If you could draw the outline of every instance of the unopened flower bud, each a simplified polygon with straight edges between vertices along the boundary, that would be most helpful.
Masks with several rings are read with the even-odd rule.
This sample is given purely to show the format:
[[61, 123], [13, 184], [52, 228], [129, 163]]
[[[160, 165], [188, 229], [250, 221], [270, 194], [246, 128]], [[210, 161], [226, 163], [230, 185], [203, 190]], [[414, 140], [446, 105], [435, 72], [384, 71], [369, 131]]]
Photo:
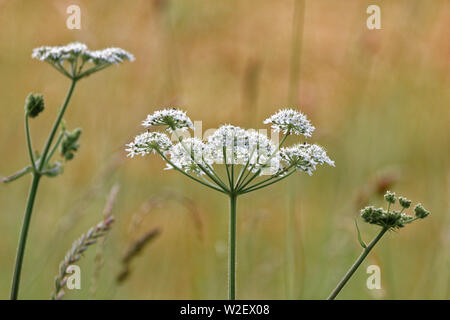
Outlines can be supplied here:
[[372, 206], [369, 206], [361, 210], [361, 215], [362, 219], [368, 223], [373, 224], [379, 224], [380, 219], [383, 214], [383, 210], [381, 209], [376, 209]]
[[39, 113], [41, 113], [45, 108], [43, 95], [30, 93], [27, 97], [26, 99], [25, 106], [25, 110], [28, 116], [32, 117], [33, 118], [37, 117]]
[[394, 204], [396, 200], [395, 193], [389, 191], [388, 190], [384, 196], [384, 199], [389, 203]]
[[424, 208], [420, 203], [416, 205], [414, 209], [416, 217], [422, 219], [426, 217], [431, 213], [425, 209]]
[[61, 144], [61, 155], [66, 159], [64, 160], [69, 160], [73, 159], [75, 151], [77, 151], [79, 147], [79, 145], [78, 140], [81, 134], [82, 131], [79, 127], [72, 132], [67, 132], [64, 137], [64, 138]]
[[401, 206], [406, 209], [410, 207], [411, 203], [411, 200], [409, 200], [404, 197], [399, 197], [398, 199]]

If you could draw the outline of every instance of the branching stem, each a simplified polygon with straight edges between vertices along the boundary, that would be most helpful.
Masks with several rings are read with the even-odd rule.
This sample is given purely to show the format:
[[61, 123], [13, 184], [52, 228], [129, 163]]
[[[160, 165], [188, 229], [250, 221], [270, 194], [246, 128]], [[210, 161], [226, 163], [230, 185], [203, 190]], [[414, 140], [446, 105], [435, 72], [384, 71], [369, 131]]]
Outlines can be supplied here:
[[[10, 296], [11, 300], [16, 300], [18, 296], [20, 280], [24, 254], [25, 250], [27, 237], [37, 190], [43, 169], [48, 160], [47, 157], [55, 135], [69, 103], [77, 80], [73, 79], [71, 85], [48, 138], [46, 143], [37, 168], [33, 173], [33, 178], [28, 197], [18, 248], [15, 265], [12, 283], [11, 294]], [[27, 141], [29, 148], [31, 165], [35, 167], [34, 157], [32, 157], [31, 142], [28, 127], [28, 121], [26, 120]]]

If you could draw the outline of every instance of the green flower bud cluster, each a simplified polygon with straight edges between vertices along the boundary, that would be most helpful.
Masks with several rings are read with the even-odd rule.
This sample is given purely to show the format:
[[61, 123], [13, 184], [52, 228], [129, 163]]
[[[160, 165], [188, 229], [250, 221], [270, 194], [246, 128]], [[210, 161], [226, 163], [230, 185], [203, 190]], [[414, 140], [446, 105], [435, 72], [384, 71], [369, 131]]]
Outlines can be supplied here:
[[411, 203], [411, 200], [409, 200], [403, 197], [399, 197], [399, 199], [398, 199], [401, 206], [406, 209], [410, 207]]
[[[410, 223], [418, 219], [422, 219], [428, 216], [430, 213], [429, 211], [425, 210], [421, 204], [416, 205], [414, 209], [415, 215], [415, 219], [413, 216], [403, 213], [403, 211], [411, 206], [411, 201], [403, 197], [399, 197], [398, 199], [401, 206], [402, 206], [402, 210], [400, 211], [393, 210], [393, 211], [386, 210], [382, 208], [376, 208], [372, 206], [369, 206], [361, 210], [361, 216], [364, 221], [368, 223], [378, 225], [384, 228], [391, 229], [397, 228], [401, 228]], [[390, 205], [395, 203], [396, 199], [395, 193], [388, 191], [387, 192], [384, 197], [384, 198]]]
[[78, 140], [81, 134], [82, 131], [79, 127], [72, 132], [65, 132], [64, 138], [63, 139], [61, 143], [60, 153], [64, 158], [66, 161], [71, 160], [74, 158], [74, 153], [78, 150], [79, 146]]
[[395, 203], [396, 199], [395, 193], [389, 191], [388, 190], [384, 196], [384, 198], [388, 203], [393, 204]]
[[422, 204], [420, 203], [416, 205], [414, 209], [416, 217], [422, 219], [426, 217], [430, 214], [430, 212], [423, 208]]
[[43, 95], [30, 93], [27, 97], [25, 103], [25, 109], [26, 113], [29, 117], [34, 118], [38, 116], [44, 109], [45, 108]]

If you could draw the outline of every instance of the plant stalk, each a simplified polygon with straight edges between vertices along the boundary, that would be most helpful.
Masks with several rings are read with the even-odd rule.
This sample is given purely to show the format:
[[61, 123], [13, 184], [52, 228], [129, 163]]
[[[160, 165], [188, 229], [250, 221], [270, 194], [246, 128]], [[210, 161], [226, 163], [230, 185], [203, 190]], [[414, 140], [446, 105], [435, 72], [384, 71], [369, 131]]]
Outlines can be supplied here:
[[231, 193], [230, 198], [230, 202], [229, 237], [229, 258], [228, 256], [229, 264], [228, 284], [229, 294], [229, 300], [235, 300], [235, 293], [236, 289], [235, 285], [236, 279], [236, 208], [237, 196]]
[[46, 163], [49, 159], [46, 159], [47, 156], [53, 141], [55, 135], [57, 131], [63, 117], [66, 109], [70, 100], [75, 87], [77, 81], [76, 79], [72, 79], [71, 85], [65, 99], [60, 111], [59, 112], [56, 120], [43, 150], [38, 170], [40, 172], [43, 168]]
[[335, 298], [339, 293], [358, 268], [360, 265], [364, 260], [372, 249], [382, 237], [388, 230], [388, 228], [383, 228], [380, 232], [370, 243], [363, 251], [361, 254], [342, 279], [337, 286], [332, 292], [328, 298], [328, 300], [334, 300]]
[[21, 271], [25, 248], [26, 241], [33, 208], [34, 203], [40, 179], [40, 175], [33, 172], [33, 178], [27, 202], [27, 206], [26, 209], [20, 237], [15, 266], [12, 284], [11, 294], [10, 296], [11, 300], [17, 300], [19, 288]]
[[26, 111], [25, 114], [25, 129], [27, 142], [27, 146], [31, 164], [32, 168], [34, 173], [37, 173], [37, 170], [33, 153], [31, 139], [29, 127], [29, 118], [28, 111]]
[[[11, 300], [17, 300], [18, 296], [21, 273], [25, 249], [27, 237], [36, 195], [42, 171], [45, 165], [50, 159], [46, 159], [54, 138], [68, 105], [75, 87], [77, 81], [76, 79], [72, 79], [71, 85], [48, 138], [39, 162], [39, 166], [36, 171], [33, 172], [33, 178], [28, 197], [19, 243], [17, 252], [15, 265], [12, 283], [11, 294], [10, 296]], [[30, 159], [31, 163], [34, 159]], [[36, 164], [32, 163], [33, 167]], [[28, 134], [27, 138], [29, 138]]]

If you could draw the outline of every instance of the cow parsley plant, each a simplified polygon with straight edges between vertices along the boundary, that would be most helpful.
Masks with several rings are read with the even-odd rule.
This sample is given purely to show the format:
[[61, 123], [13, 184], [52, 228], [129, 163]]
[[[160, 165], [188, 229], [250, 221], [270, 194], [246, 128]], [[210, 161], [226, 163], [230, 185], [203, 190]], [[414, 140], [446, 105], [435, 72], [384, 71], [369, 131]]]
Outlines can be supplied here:
[[[250, 130], [228, 124], [222, 126], [204, 140], [196, 138], [186, 138], [179, 133], [193, 128], [192, 121], [184, 111], [176, 109], [165, 109], [149, 114], [142, 124], [148, 131], [139, 135], [127, 145], [126, 149], [128, 156], [133, 157], [137, 155], [159, 154], [166, 163], [166, 169], [174, 170], [195, 181], [207, 187], [227, 195], [230, 203], [229, 244], [229, 299], [235, 299], [236, 257], [236, 219], [237, 197], [261, 189], [284, 179], [296, 172], [304, 172], [310, 175], [316, 170], [318, 166], [326, 164], [334, 167], [334, 163], [328, 156], [324, 149], [318, 145], [302, 143], [287, 147], [283, 146], [288, 136], [295, 135], [311, 136], [314, 128], [304, 114], [294, 109], [281, 110], [264, 121], [278, 132], [282, 132], [284, 136], [280, 143], [276, 144], [264, 135], [254, 130]], [[171, 142], [168, 133], [175, 135], [177, 141]], [[149, 130], [163, 128], [162, 132]]]
[[[30, 93], [25, 102], [25, 113], [24, 118], [28, 153], [30, 161], [30, 165], [3, 180], [3, 182], [10, 182], [30, 173], [33, 177], [27, 203], [16, 259], [11, 292], [11, 299], [17, 299], [27, 236], [36, 195], [41, 177], [55, 177], [62, 173], [63, 167], [62, 162], [72, 161], [79, 146], [79, 141], [81, 134], [81, 129], [77, 128], [72, 131], [67, 131], [63, 118], [76, 85], [82, 79], [109, 66], [119, 64], [125, 61], [134, 61], [134, 55], [120, 48], [109, 48], [92, 51], [84, 44], [76, 42], [61, 46], [44, 46], [33, 49], [32, 58], [49, 63], [54, 68], [70, 80], [70, 86], [65, 99], [58, 113], [42, 152], [36, 152], [33, 147], [29, 126], [29, 120], [37, 117], [45, 108], [43, 95]], [[61, 161], [52, 161], [54, 156], [59, 147], [60, 151]], [[137, 143], [142, 140], [151, 141], [149, 137], [142, 137]], [[169, 147], [161, 145], [157, 150], [162, 150]]]

